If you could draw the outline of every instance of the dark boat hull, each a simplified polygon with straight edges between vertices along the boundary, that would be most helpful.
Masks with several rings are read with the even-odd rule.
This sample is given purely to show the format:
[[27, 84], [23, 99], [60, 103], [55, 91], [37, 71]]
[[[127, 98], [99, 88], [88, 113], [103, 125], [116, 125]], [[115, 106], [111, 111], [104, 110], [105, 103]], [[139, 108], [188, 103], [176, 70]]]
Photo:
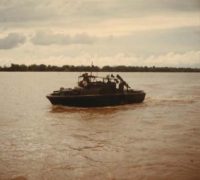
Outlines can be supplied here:
[[68, 96], [52, 95], [48, 95], [47, 97], [53, 105], [76, 106], [77, 107], [90, 107], [109, 106], [120, 105], [124, 104], [139, 103], [143, 102], [143, 101], [145, 97], [145, 93], [142, 91], [135, 91], [137, 92], [127, 93], [110, 94], [96, 95], [80, 95]]

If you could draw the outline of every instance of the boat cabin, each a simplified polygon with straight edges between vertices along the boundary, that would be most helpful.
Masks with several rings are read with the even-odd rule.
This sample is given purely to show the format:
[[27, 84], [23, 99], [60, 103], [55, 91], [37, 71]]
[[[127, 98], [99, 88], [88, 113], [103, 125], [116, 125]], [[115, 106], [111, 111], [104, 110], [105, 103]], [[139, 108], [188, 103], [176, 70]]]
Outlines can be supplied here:
[[130, 88], [128, 84], [118, 75], [116, 77], [112, 74], [105, 77], [101, 77], [92, 75], [92, 74], [85, 73], [78, 77], [78, 83], [79, 87], [87, 89], [97, 89], [95, 88], [102, 89], [104, 91], [113, 92], [120, 91], [118, 92], [123, 92], [125, 86], [127, 89], [128, 90]]

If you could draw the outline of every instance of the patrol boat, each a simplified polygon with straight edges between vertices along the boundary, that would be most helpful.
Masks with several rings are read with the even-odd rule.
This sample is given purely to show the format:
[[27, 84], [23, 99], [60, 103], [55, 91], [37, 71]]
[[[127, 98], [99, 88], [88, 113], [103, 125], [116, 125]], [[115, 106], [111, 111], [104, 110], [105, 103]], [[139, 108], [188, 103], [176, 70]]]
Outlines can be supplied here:
[[117, 74], [116, 77], [112, 74], [105, 77], [96, 76], [92, 74], [85, 73], [78, 77], [78, 86], [74, 88], [63, 88], [63, 87], [56, 91], [46, 96], [53, 105], [75, 106], [78, 107], [90, 107], [109, 106], [120, 105], [124, 104], [139, 103], [143, 102], [145, 96], [145, 92], [141, 90], [134, 90], [129, 86], [127, 82], [123, 80], [121, 76]]

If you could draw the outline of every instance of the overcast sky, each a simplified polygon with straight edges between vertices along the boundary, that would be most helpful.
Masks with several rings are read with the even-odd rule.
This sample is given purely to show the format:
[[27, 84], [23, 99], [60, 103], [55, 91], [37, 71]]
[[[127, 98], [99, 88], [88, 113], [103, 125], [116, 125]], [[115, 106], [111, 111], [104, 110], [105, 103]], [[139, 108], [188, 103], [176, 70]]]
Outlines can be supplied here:
[[55, 0], [0, 0], [0, 66], [7, 65], [11, 63], [24, 64], [42, 64], [62, 65], [66, 64], [81, 65], [90, 65], [92, 61], [96, 65], [120, 65], [143, 66], [163, 66], [186, 67], [196, 67], [200, 68], [200, 0]]

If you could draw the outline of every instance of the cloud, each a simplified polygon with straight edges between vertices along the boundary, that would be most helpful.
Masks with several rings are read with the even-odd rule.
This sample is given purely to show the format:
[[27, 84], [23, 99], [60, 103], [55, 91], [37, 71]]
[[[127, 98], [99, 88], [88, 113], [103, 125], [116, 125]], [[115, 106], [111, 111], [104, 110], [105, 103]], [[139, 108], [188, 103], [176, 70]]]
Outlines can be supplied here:
[[37, 31], [43, 30], [48, 32], [49, 29], [55, 30], [62, 29], [60, 30], [79, 34], [86, 31], [88, 34], [99, 35], [126, 34], [135, 31], [144, 31], [157, 29], [174, 28], [188, 26], [195, 26], [199, 25], [200, 0], [148, 0], [148, 2], [145, 0], [81, 0], [61, 0], [57, 1], [47, 0], [17, 0], [0, 0], [0, 21], [1, 25], [0, 29], [12, 29], [19, 28], [27, 31], [31, 29]]
[[[165, 54], [155, 55], [150, 55], [146, 57], [135, 55], [137, 54], [128, 55], [130, 54], [121, 53], [111, 56], [107, 56], [103, 57], [95, 56], [93, 58], [93, 63], [94, 63], [101, 66], [104, 65], [120, 65], [139, 66], [154, 66], [161, 67], [165, 66], [172, 67], [196, 67], [200, 68], [200, 51], [189, 51], [187, 52], [181, 53], [173, 52], [169, 52]], [[83, 64], [88, 62], [86, 58], [83, 58], [78, 61], [83, 62]], [[82, 61], [85, 60], [85, 62]]]
[[[116, 36], [112, 36], [112, 39], [105, 44], [109, 47], [110, 53], [124, 52], [129, 53], [133, 52], [139, 55], [160, 54], [171, 52], [176, 51], [174, 52], [179, 52], [196, 51], [200, 49], [200, 28], [196, 26], [193, 26], [189, 27], [183, 27], [179, 28], [163, 29], [159, 30], [147, 31], [134, 32], [126, 35]], [[105, 47], [101, 47], [101, 51], [102, 50], [106, 52], [106, 45]]]
[[11, 49], [16, 47], [19, 46], [19, 45], [24, 43], [26, 39], [25, 36], [24, 36], [20, 34], [15, 33], [11, 33], [9, 34], [5, 37], [0, 39], [0, 49]]
[[150, 31], [155, 30], [170, 29], [183, 27], [187, 27], [194, 26], [199, 27], [200, 25], [199, 17], [197, 13], [193, 13], [187, 14], [171, 14], [155, 16], [141, 17], [137, 17], [133, 16], [132, 18], [116, 18], [108, 19], [99, 23], [95, 24], [88, 25], [85, 30], [90, 31], [96, 32], [96, 33], [104, 35], [112, 34], [117, 35], [121, 35], [128, 34], [133, 32]]
[[86, 54], [81, 57], [77, 57], [72, 61], [63, 58], [61, 58], [65, 60], [66, 64], [72, 62], [74, 63], [72, 64], [89, 64], [88, 59], [92, 59], [93, 63], [96, 65], [102, 66], [107, 65], [115, 66], [119, 65], [138, 66], [150, 66], [165, 67], [163, 66], [172, 67], [187, 67], [200, 68], [200, 51], [190, 51], [182, 53], [173, 52], [169, 52], [165, 54], [155, 55], [150, 55], [146, 57], [135, 55], [137, 54], [128, 55], [130, 54], [120, 53], [110, 56], [106, 56], [102, 57], [102, 56], [95, 55], [91, 58], [90, 54]]
[[70, 7], [73, 9], [72, 7], [74, 6], [70, 0], [62, 0], [54, 2], [55, 1], [49, 0], [41, 0], [43, 1], [37, 0], [25, 0], [27, 1], [21, 0], [17, 0], [19, 1], [13, 0], [1, 0], [0, 3], [0, 22], [5, 23], [22, 23], [43, 22], [51, 20], [57, 21], [56, 17], [62, 18], [62, 17], [70, 12]]
[[200, 1], [198, 0], [188, 0], [190, 1], [186, 0], [150, 0], [150, 2], [148, 2], [153, 4], [162, 10], [165, 9], [167, 9], [173, 11], [185, 11], [183, 12], [190, 11], [199, 11], [200, 7]]
[[77, 34], [73, 36], [68, 35], [64, 34], [53, 33], [39, 32], [38, 32], [31, 40], [33, 44], [38, 45], [50, 45], [54, 44], [61, 45], [80, 44], [91, 44], [95, 42], [96, 38], [94, 37], [88, 36], [88, 35], [83, 33], [81, 34]]
[[[45, 54], [40, 55], [42, 51], [41, 49], [30, 44], [28, 52], [21, 51], [26, 47], [13, 49], [16, 52], [12, 55], [9, 51], [4, 51], [1, 56], [0, 65], [8, 65], [12, 63], [23, 64], [28, 64], [26, 65], [35, 64], [43, 64], [58, 65], [60, 66], [68, 64], [69, 65], [90, 65], [92, 60], [95, 65], [102, 66], [106, 65], [115, 66], [119, 65], [136, 66], [156, 66], [161, 67], [165, 66], [172, 67], [187, 67], [200, 68], [200, 50], [194, 51], [181, 52], [177, 52], [173, 51], [161, 54], [151, 54], [147, 56], [144, 56], [132, 53], [132, 54], [121, 52], [115, 53], [117, 54], [105, 55], [103, 56], [96, 53], [92, 53], [82, 52], [72, 56], [62, 53], [55, 54], [50, 52], [56, 49], [52, 47], [45, 46]], [[60, 52], [60, 48], [55, 48]], [[64, 51], [65, 47], [61, 47]]]
[[44, 13], [41, 13], [41, 11], [38, 11], [37, 4], [32, 1], [27, 1], [22, 2], [22, 1], [17, 2], [12, 0], [8, 1], [7, 2], [3, 0], [0, 4], [0, 22], [6, 22], [4, 23], [11, 22], [25, 22], [29, 20], [33, 20], [38, 19], [39, 21], [40, 17], [42, 20], [44, 15], [45, 17], [46, 12], [44, 10]]
[[[108, 64], [113, 65], [118, 63], [128, 65], [152, 65], [156, 64], [166, 65], [168, 60], [170, 65], [176, 65], [176, 62], [183, 63], [178, 66], [186, 65], [190, 66], [195, 65], [199, 67], [197, 60], [200, 44], [199, 28], [200, 24], [199, 16], [200, 8], [200, 0], [93, 0], [60, 0], [56, 1], [48, 0], [0, 0], [0, 49], [12, 49], [8, 51], [0, 51], [1, 61], [13, 59], [13, 63], [28, 63], [65, 64], [86, 64], [90, 64], [89, 59], [94, 56], [98, 65]], [[26, 37], [30, 37], [27, 43], [19, 48], [14, 48], [25, 42]], [[5, 31], [8, 36], [3, 38]], [[18, 32], [18, 34], [13, 34], [10, 32]], [[184, 58], [181, 62], [180, 58]]]
[[110, 1], [104, 0], [97, 0], [91, 1], [85, 0], [80, 4], [82, 8], [80, 8], [80, 14], [83, 16], [106, 18], [109, 17], [132, 17], [133, 15], [138, 16], [146, 16], [154, 14], [158, 14], [161, 12], [167, 13], [180, 12], [199, 12], [200, 8], [200, 1], [198, 0], [147, 0], [149, 1], [143, 0], [108, 0]]
[[63, 22], [76, 20], [80, 21], [102, 21], [106, 19], [119, 18], [126, 18], [134, 16], [146, 16], [158, 14], [163, 13], [184, 12], [199, 12], [200, 8], [200, 1], [198, 0], [140, 0], [76, 0], [61, 0], [57, 1], [47, 0], [17, 0], [0, 0], [0, 22], [5, 23], [11, 22], [15, 23], [32, 22], [41, 22], [50, 21], [57, 22], [57, 20], [63, 20]]
[[149, 66], [153, 65], [158, 66], [163, 66], [180, 67], [189, 67], [200, 68], [200, 51], [190, 51], [188, 52], [180, 53], [170, 52], [166, 54], [158, 55], [160, 56], [155, 56], [153, 55], [147, 58], [144, 62], [145, 64]]

